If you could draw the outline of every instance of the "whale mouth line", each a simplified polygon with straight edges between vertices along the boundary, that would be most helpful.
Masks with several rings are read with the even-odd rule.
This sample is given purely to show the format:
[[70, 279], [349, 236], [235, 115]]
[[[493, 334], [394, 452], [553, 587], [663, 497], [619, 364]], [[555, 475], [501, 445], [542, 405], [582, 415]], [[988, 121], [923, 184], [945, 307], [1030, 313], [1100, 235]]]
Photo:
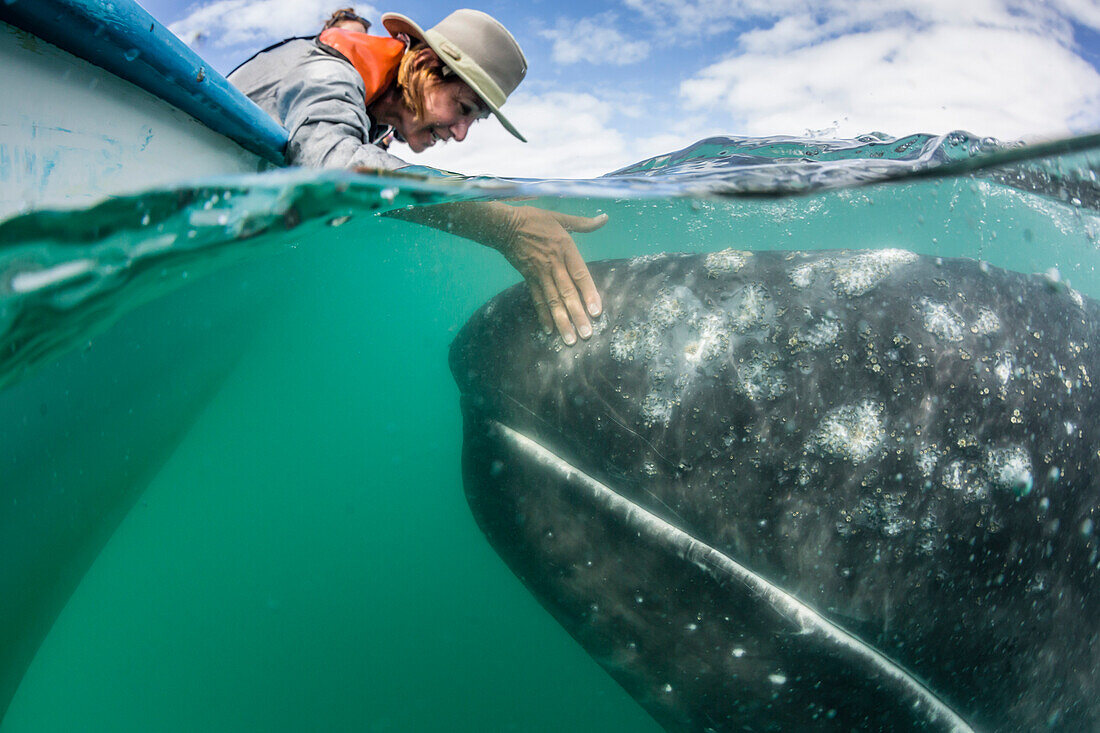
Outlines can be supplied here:
[[914, 709], [922, 709], [929, 720], [957, 733], [973, 733], [973, 728], [945, 702], [915, 676], [872, 646], [828, 619], [815, 609], [722, 552], [670, 523], [584, 472], [535, 440], [500, 422], [489, 420], [487, 425], [506, 445], [560, 478], [563, 484], [593, 504], [622, 520], [642, 537], [666, 549], [721, 582], [734, 581], [765, 601], [776, 613], [806, 634], [812, 634], [894, 689], [898, 695], [907, 698]]

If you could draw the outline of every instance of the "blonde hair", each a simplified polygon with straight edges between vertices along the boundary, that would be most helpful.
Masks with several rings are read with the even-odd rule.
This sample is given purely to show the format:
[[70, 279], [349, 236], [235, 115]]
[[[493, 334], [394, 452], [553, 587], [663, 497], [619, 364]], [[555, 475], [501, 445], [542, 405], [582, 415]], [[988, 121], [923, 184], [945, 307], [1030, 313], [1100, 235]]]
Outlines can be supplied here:
[[347, 22], [353, 22], [360, 23], [364, 28], [369, 30], [371, 23], [367, 20], [356, 14], [353, 7], [337, 9], [324, 24], [323, 30], [339, 26], [340, 23]]
[[398, 67], [397, 83], [402, 95], [403, 102], [419, 118], [425, 117], [426, 92], [431, 88], [445, 81], [449, 71], [441, 61], [438, 65], [430, 64], [422, 64], [415, 68], [415, 58], [422, 50], [431, 50], [426, 43], [420, 42], [409, 47], [403, 55]]

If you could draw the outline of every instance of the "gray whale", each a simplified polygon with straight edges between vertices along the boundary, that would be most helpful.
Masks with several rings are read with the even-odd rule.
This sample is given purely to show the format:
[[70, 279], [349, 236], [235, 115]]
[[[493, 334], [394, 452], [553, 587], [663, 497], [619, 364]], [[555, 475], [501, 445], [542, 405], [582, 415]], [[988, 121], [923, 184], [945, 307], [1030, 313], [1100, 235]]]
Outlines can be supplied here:
[[1100, 730], [1100, 593], [1097, 531], [1100, 511], [1100, 306], [1062, 284], [964, 259], [932, 258], [903, 251], [725, 252], [704, 255], [660, 255], [591, 265], [606, 306], [593, 338], [569, 349], [539, 331], [525, 291], [517, 286], [492, 300], [473, 316], [452, 345], [450, 358], [464, 413], [463, 477], [469, 506], [490, 543], [547, 610], [654, 718], [669, 730]]

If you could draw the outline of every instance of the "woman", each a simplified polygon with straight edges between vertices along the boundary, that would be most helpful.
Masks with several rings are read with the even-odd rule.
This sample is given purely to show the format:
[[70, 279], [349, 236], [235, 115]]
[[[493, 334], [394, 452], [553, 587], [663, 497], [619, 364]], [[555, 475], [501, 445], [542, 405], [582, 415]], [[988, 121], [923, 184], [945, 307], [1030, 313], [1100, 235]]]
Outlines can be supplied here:
[[[455, 11], [426, 32], [406, 16], [390, 12], [381, 18], [392, 38], [372, 36], [344, 27], [328, 27], [316, 38], [293, 38], [260, 52], [232, 72], [228, 79], [289, 130], [287, 161], [291, 165], [356, 168], [362, 170], [395, 170], [409, 165], [377, 144], [391, 134], [419, 153], [441, 140], [463, 141], [473, 123], [492, 114], [518, 139], [526, 141], [499, 109], [526, 74], [527, 62], [514, 38], [499, 22], [482, 12], [467, 9]], [[400, 212], [401, 218], [442, 229], [498, 249], [523, 275], [531, 291], [541, 325], [548, 334], [555, 328], [568, 345], [592, 334], [590, 318], [600, 315], [601, 300], [569, 231], [588, 232], [603, 226], [607, 217], [575, 217], [530, 207], [493, 203], [449, 204]]]

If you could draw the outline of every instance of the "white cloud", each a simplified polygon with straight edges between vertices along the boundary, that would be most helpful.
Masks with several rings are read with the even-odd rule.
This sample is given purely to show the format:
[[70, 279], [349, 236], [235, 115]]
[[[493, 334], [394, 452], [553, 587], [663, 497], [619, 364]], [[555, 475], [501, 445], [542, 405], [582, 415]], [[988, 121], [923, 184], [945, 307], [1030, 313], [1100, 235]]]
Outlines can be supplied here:
[[1059, 13], [1082, 25], [1100, 30], [1100, 5], [1094, 0], [1048, 0], [1051, 12]]
[[616, 28], [617, 18], [613, 13], [604, 13], [597, 16], [576, 20], [560, 18], [554, 28], [540, 31], [539, 35], [552, 41], [552, 57], [556, 63], [569, 64], [585, 61], [594, 64], [626, 65], [642, 61], [649, 55], [650, 47], [649, 42], [630, 39]]
[[1100, 30], [1100, 6], [1093, 0], [936, 0], [623, 0], [625, 5], [660, 28], [671, 28], [673, 32], [664, 35], [670, 39], [689, 39], [725, 33], [734, 29], [771, 24], [792, 17], [820, 19], [823, 28], [839, 31], [846, 27], [850, 30], [861, 24], [880, 23], [888, 19], [908, 18], [911, 25], [938, 22], [959, 25], [975, 24], [1056, 34], [1060, 40], [1067, 41], [1070, 36], [1069, 20]]
[[884, 0], [874, 3], [850, 2], [831, 16], [792, 15], [767, 28], [743, 34], [737, 51], [680, 84], [680, 93], [690, 109], [709, 110], [725, 119], [730, 129], [749, 135], [802, 134], [808, 129], [835, 128], [835, 134], [849, 137], [877, 129], [894, 135], [962, 129], [1004, 139], [1048, 137], [1100, 129], [1100, 74], [1072, 49], [1072, 28], [1065, 17], [1041, 9], [1029, 14], [998, 0], [974, 0], [970, 4], [946, 0]]
[[639, 155], [637, 148], [612, 123], [615, 105], [593, 95], [570, 92], [552, 92], [540, 95], [519, 92], [511, 97], [504, 109], [509, 119], [531, 141], [525, 144], [512, 137], [492, 118], [477, 124], [463, 143], [438, 144], [421, 155], [414, 154], [404, 146], [395, 146], [393, 152], [413, 164], [427, 165], [470, 175], [489, 175], [510, 177], [565, 178], [587, 178], [601, 175], [636, 161]]
[[[216, 0], [197, 6], [183, 18], [168, 25], [169, 30], [191, 45], [209, 44], [214, 47], [248, 45], [259, 49], [273, 41], [292, 36], [309, 35], [319, 32], [324, 22], [341, 3], [330, 0], [297, 0], [290, 2], [283, 0]], [[373, 7], [356, 4], [359, 14], [365, 17], [375, 17], [379, 14]]]

